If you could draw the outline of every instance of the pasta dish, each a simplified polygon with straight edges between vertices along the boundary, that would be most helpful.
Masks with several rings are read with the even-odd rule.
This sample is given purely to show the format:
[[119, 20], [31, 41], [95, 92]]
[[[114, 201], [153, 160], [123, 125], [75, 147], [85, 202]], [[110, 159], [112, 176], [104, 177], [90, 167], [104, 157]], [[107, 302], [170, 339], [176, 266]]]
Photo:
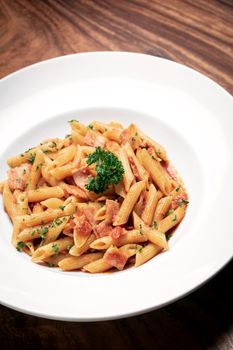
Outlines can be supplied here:
[[9, 168], [6, 180], [0, 183], [0, 190], [3, 196], [4, 207], [13, 224], [12, 243], [19, 252], [24, 252], [31, 256], [33, 262], [51, 267], [56, 266], [64, 271], [77, 270], [93, 273], [99, 273], [114, 269], [120, 270], [132, 265], [138, 267], [162, 252], [168, 250], [168, 242], [173, 230], [183, 219], [188, 205], [188, 197], [183, 183], [175, 169], [170, 163], [164, 148], [141, 131], [134, 123], [125, 128], [116, 121], [105, 123], [94, 121], [87, 126], [76, 120], [70, 120], [71, 133], [62, 139], [58, 138], [44, 140], [38, 145], [8, 159]]

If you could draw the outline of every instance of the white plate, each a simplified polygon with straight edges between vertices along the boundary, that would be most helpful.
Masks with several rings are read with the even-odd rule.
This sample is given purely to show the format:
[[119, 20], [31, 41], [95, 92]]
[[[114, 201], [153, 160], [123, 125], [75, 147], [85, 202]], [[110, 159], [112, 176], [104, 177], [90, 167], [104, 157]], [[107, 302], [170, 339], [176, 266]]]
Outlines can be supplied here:
[[176, 63], [146, 55], [127, 53], [87, 53], [61, 57], [37, 64], [15, 73], [1, 80], [0, 85], [0, 113], [1, 129], [0, 148], [2, 152], [0, 159], [1, 168], [0, 178], [4, 179], [7, 168], [5, 164], [8, 157], [21, 152], [45, 138], [65, 135], [70, 131], [66, 121], [72, 118], [88, 123], [93, 119], [106, 120], [116, 119], [127, 125], [132, 122], [136, 123], [148, 134], [166, 147], [169, 156], [183, 178], [190, 196], [190, 204], [185, 218], [170, 242], [170, 251], [162, 254], [142, 266], [111, 274], [90, 275], [79, 272], [64, 273], [54, 269], [39, 266], [30, 262], [26, 255], [18, 252], [10, 245], [12, 227], [1, 205], [0, 266], [0, 300], [2, 304], [27, 313], [55, 319], [85, 321], [112, 319], [136, 314], [160, 307], [185, 295], [211, 277], [229, 261], [232, 256], [233, 240], [232, 230], [233, 156], [233, 98], [214, 82], [199, 73]]

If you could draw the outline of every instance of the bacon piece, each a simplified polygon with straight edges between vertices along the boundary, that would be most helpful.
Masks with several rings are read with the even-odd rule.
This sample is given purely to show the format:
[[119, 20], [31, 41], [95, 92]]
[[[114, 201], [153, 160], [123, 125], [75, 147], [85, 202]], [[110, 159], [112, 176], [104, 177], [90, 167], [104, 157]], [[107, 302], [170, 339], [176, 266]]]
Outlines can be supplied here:
[[121, 226], [117, 226], [111, 230], [110, 235], [114, 240], [120, 238], [120, 236], [124, 235], [127, 231], [122, 227]]
[[132, 171], [134, 175], [137, 179], [140, 179], [140, 176], [136, 165], [133, 158], [131, 157], [129, 157], [129, 162], [131, 166]]
[[181, 204], [186, 206], [187, 204], [182, 202], [183, 200], [187, 201], [188, 199], [188, 197], [186, 193], [182, 193], [180, 194], [179, 194], [173, 198], [171, 205], [171, 208], [175, 210], [176, 209], [179, 207], [180, 203], [181, 203]]
[[23, 163], [21, 166], [13, 168], [8, 171], [8, 184], [11, 190], [20, 189], [18, 190], [23, 190], [25, 189], [28, 178], [32, 165], [27, 163]]
[[94, 227], [93, 226], [93, 230], [97, 238], [99, 238], [110, 235], [110, 234], [112, 230], [112, 226], [108, 224], [104, 221], [101, 222], [97, 225]]
[[121, 134], [121, 140], [124, 145], [127, 142], [131, 142], [132, 137], [134, 137], [137, 132], [137, 130], [134, 124], [130, 124]]
[[65, 187], [66, 192], [75, 196], [79, 198], [84, 200], [88, 200], [89, 199], [85, 191], [77, 186], [70, 185], [66, 184]]
[[170, 177], [176, 181], [178, 180], [177, 172], [173, 165], [172, 166], [169, 162], [168, 166], [165, 167], [167, 168], [165, 168], [167, 172], [170, 176]]
[[92, 231], [92, 227], [86, 218], [85, 215], [82, 215], [80, 218], [75, 220], [76, 223], [77, 221], [77, 224], [74, 229], [74, 235], [87, 236], [89, 236]]
[[95, 216], [95, 212], [96, 212], [95, 208], [91, 207], [87, 207], [89, 208], [85, 208], [84, 207], [83, 212], [88, 221], [91, 225], [95, 225], [96, 223]]
[[106, 202], [106, 211], [105, 222], [109, 224], [113, 223], [118, 213], [119, 209], [119, 203], [115, 201], [107, 199]]
[[102, 149], [105, 145], [105, 139], [102, 135], [92, 131], [93, 130], [91, 130], [87, 132], [84, 138], [84, 143], [90, 146], [97, 147], [101, 147]]
[[126, 263], [128, 258], [125, 256], [123, 252], [116, 247], [110, 247], [106, 252], [103, 257], [103, 258], [106, 262], [112, 266], [117, 268], [118, 270], [122, 270], [124, 267]]
[[147, 195], [146, 197], [146, 192], [147, 191], [143, 190], [140, 195], [137, 204], [136, 204], [134, 209], [139, 216], [141, 216], [142, 213], [144, 209], [146, 203]]
[[85, 186], [88, 182], [88, 177], [94, 175], [94, 173], [90, 168], [85, 166], [86, 167], [83, 167], [74, 172], [73, 173], [73, 178], [76, 185], [83, 189], [85, 189]]

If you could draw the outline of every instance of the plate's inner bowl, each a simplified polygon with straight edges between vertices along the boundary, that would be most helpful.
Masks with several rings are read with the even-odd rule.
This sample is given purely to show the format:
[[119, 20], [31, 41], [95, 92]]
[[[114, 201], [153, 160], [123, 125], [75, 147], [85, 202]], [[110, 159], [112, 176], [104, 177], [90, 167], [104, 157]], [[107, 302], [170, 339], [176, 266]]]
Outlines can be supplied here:
[[[7, 169], [6, 162], [8, 158], [14, 155], [20, 154], [27, 149], [37, 145], [43, 140], [55, 137], [63, 137], [69, 133], [69, 129], [68, 120], [75, 119], [85, 124], [89, 124], [93, 120], [98, 120], [104, 122], [115, 120], [119, 121], [126, 127], [132, 122], [136, 124], [148, 135], [164, 146], [167, 151], [169, 158], [183, 180], [187, 190], [189, 197], [190, 204], [184, 220], [175, 231], [169, 243], [171, 251], [175, 250], [180, 241], [185, 238], [191, 225], [193, 226], [194, 221], [202, 204], [198, 193], [203, 192], [204, 184], [204, 180], [196, 153], [189, 141], [174, 128], [161, 121], [153, 116], [139, 113], [132, 110], [128, 110], [109, 108], [100, 108], [96, 109], [86, 109], [73, 111], [68, 113], [52, 117], [36, 125], [25, 132], [11, 143], [0, 159], [1, 169], [0, 175], [1, 179], [6, 178], [6, 173]], [[9, 245], [12, 230], [12, 226], [6, 214], [1, 215], [2, 233], [0, 238], [1, 244], [5, 245], [6, 249], [15, 249]], [[28, 263], [32, 264], [29, 257], [25, 254], [18, 254], [18, 259], [25, 259]], [[69, 275], [76, 275], [81, 273], [80, 272], [69, 272]], [[159, 255], [152, 260], [161, 259], [162, 255]], [[51, 270], [61, 273], [57, 268]], [[150, 265], [153, 261], [146, 263]], [[41, 265], [40, 268], [47, 268]], [[165, 253], [170, 255], [170, 252]]]

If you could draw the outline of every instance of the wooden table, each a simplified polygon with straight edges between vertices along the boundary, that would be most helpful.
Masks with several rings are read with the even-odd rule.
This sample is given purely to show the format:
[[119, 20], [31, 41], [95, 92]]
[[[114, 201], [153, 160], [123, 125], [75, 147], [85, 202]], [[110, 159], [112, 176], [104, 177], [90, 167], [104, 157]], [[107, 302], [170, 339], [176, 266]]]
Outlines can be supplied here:
[[[0, 78], [20, 68], [45, 59], [76, 52], [110, 50], [132, 51], [145, 53], [163, 57], [185, 64], [205, 74], [233, 93], [233, 0], [227, 0], [79, 0], [0, 0]], [[47, 320], [25, 315], [0, 305], [0, 348], [5, 349], [21, 345], [25, 348], [78, 349], [136, 349], [215, 349], [233, 349], [233, 336], [232, 291], [231, 284], [233, 263], [231, 263], [212, 280], [195, 292], [179, 301], [162, 309], [141, 316], [108, 322], [92, 323], [69, 323]]]

